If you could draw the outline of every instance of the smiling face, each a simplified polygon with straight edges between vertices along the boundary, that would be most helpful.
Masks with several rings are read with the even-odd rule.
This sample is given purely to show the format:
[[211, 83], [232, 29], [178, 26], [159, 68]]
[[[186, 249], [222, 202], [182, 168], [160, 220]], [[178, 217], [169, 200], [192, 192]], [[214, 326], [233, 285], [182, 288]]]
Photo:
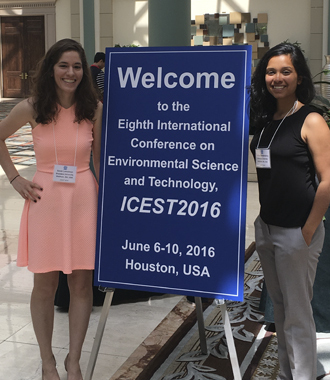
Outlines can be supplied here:
[[272, 57], [269, 61], [266, 69], [265, 80], [267, 89], [274, 98], [278, 100], [287, 100], [291, 102], [296, 100], [296, 91], [297, 85], [301, 83], [301, 79], [299, 78], [297, 73], [292, 63], [290, 55], [281, 55]]
[[62, 54], [58, 62], [54, 66], [53, 71], [55, 83], [56, 91], [59, 97], [62, 95], [73, 95], [81, 81], [83, 76], [83, 72], [82, 63], [78, 52], [74, 51], [67, 51]]

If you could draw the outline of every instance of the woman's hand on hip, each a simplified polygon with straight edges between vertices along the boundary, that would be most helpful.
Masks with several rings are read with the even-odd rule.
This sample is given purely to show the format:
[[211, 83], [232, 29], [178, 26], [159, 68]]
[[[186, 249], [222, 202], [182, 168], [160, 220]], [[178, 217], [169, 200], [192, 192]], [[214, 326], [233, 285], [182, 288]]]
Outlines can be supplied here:
[[41, 191], [43, 190], [41, 186], [31, 181], [27, 180], [19, 175], [11, 183], [14, 188], [22, 197], [23, 198], [27, 200], [30, 200], [36, 203], [37, 201], [41, 199], [41, 198], [38, 191], [37, 190]]

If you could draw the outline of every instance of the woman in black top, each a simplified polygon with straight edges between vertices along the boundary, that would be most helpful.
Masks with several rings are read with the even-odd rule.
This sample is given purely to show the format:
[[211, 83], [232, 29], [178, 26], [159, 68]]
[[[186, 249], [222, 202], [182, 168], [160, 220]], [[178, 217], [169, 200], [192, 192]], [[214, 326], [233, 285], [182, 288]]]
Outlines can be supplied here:
[[255, 158], [258, 176], [260, 208], [260, 214], [255, 223], [256, 245], [264, 273], [268, 291], [274, 305], [274, 315], [278, 341], [278, 351], [280, 366], [280, 379], [316, 380], [316, 335], [311, 306], [312, 291], [318, 259], [323, 244], [324, 230], [322, 219], [330, 201], [330, 132], [322, 116], [315, 112], [308, 106], [315, 94], [310, 72], [303, 54], [297, 46], [286, 43], [282, 43], [269, 50], [261, 60], [253, 76], [251, 86], [251, 108], [255, 117], [256, 133], [251, 144], [251, 150]]

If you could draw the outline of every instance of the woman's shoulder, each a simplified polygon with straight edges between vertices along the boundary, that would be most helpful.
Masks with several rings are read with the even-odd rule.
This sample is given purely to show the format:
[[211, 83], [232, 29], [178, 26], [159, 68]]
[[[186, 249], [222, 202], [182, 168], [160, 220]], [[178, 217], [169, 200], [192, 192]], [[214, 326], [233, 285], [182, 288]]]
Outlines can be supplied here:
[[15, 111], [19, 110], [21, 112], [29, 113], [34, 112], [33, 103], [33, 99], [31, 98], [27, 98], [18, 103], [17, 104], [13, 109]]
[[27, 98], [18, 103], [12, 110], [8, 116], [8, 117], [17, 119], [21, 121], [27, 123], [28, 121], [31, 125], [36, 122], [35, 121], [35, 111], [33, 106], [33, 102], [32, 98]]
[[25, 99], [16, 105], [10, 112], [7, 117], [4, 118], [1, 122], [1, 129], [0, 138], [6, 138], [13, 133], [23, 126], [29, 123], [33, 129], [37, 124], [35, 120], [34, 113], [33, 103], [29, 99]]
[[303, 107], [306, 115], [305, 122], [312, 124], [319, 124], [320, 122], [325, 123], [325, 121], [323, 117], [314, 107], [307, 105], [306, 105]]
[[307, 114], [302, 127], [301, 131], [301, 135], [303, 139], [305, 142], [310, 140], [310, 139], [315, 137], [315, 138], [319, 137], [328, 139], [329, 137], [329, 128], [322, 115], [319, 114], [319, 113], [312, 110], [311, 112]]
[[288, 118], [291, 124], [299, 126], [300, 129], [302, 125], [309, 123], [313, 124], [316, 123], [317, 125], [320, 121], [324, 121], [323, 117], [321, 116], [315, 108], [309, 105], [306, 105], [302, 104], [297, 111], [292, 114]]

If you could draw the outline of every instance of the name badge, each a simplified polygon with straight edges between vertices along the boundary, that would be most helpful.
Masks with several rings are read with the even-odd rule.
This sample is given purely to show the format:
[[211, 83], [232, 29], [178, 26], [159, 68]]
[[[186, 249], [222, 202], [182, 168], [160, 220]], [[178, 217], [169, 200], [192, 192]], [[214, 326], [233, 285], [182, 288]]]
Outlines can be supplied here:
[[58, 182], [71, 183], [75, 183], [76, 179], [76, 176], [77, 166], [59, 165], [54, 165], [54, 170], [53, 181]]
[[271, 167], [270, 149], [265, 149], [259, 148], [255, 150], [256, 168], [266, 168], [270, 169]]

